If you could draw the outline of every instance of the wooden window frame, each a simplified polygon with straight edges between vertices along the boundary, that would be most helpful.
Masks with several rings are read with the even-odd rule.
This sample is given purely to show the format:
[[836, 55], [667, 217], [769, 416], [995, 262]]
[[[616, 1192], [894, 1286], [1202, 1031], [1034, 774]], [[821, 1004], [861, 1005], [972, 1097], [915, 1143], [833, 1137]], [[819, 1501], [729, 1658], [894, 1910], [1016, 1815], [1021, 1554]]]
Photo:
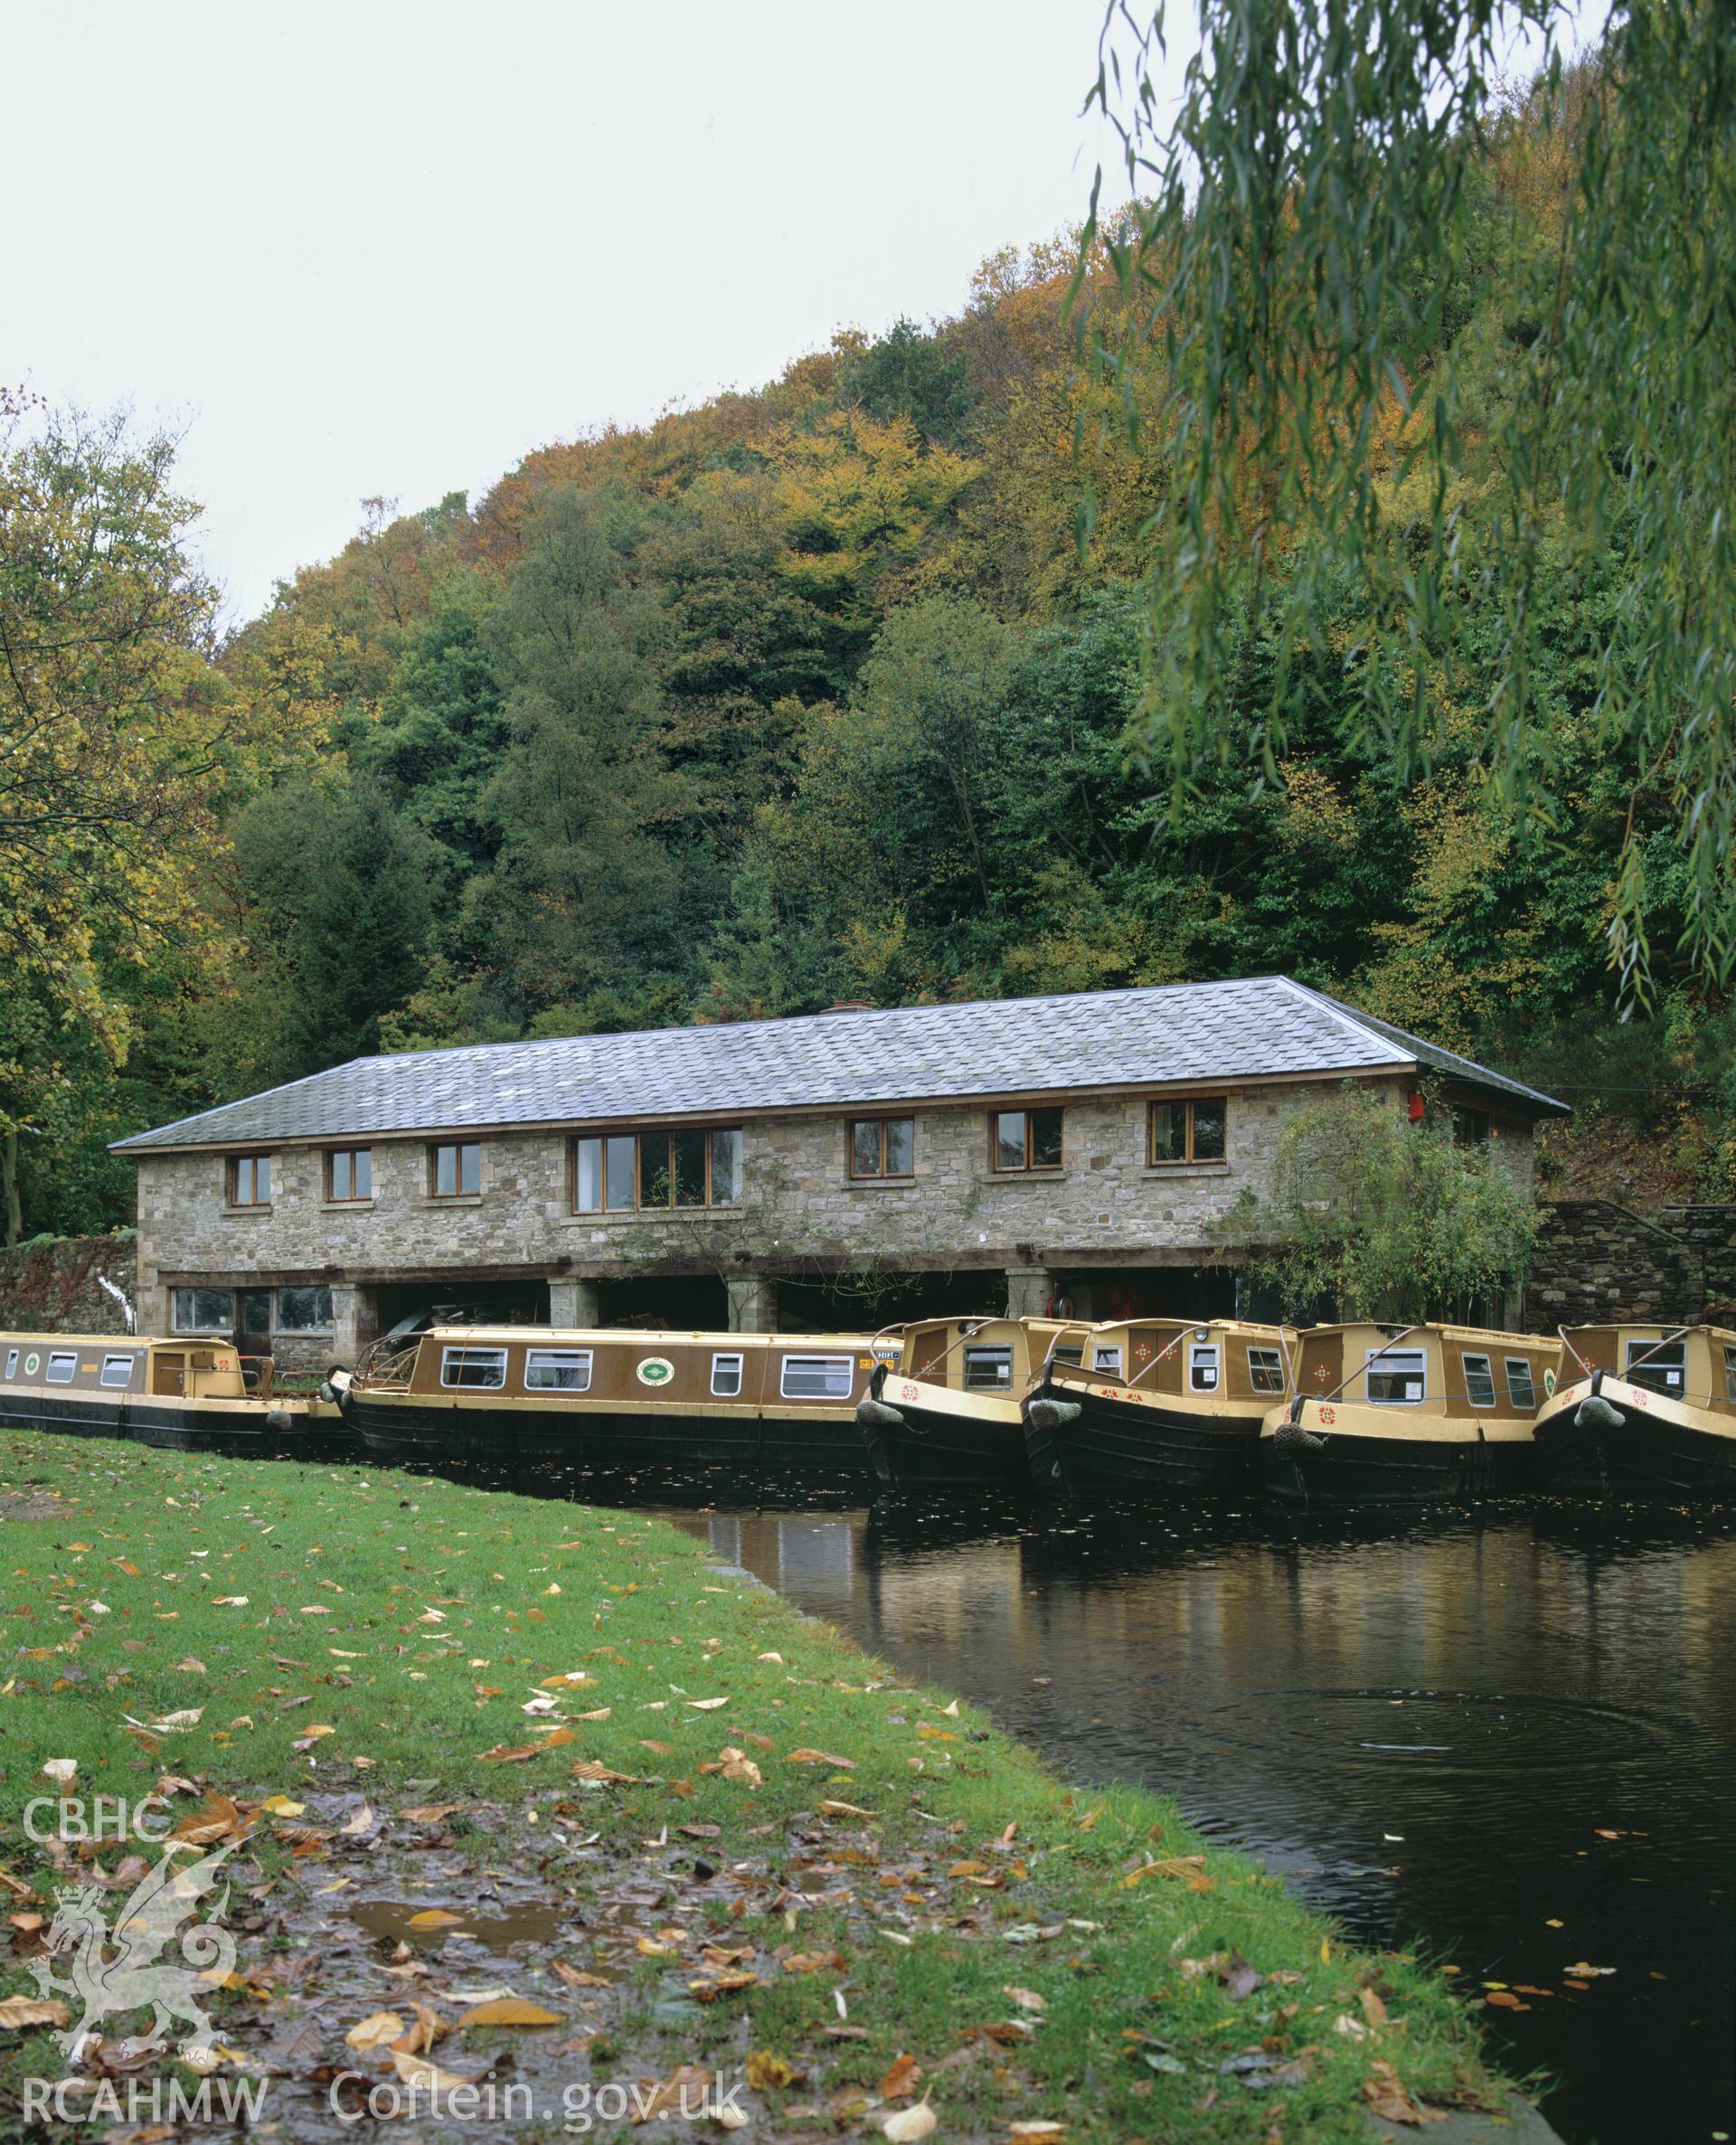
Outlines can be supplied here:
[[[482, 1144], [478, 1139], [430, 1141], [427, 1148], [428, 1196], [434, 1199], [451, 1201], [480, 1198], [482, 1185]], [[439, 1189], [439, 1157], [445, 1151], [452, 1151], [456, 1157], [454, 1171], [455, 1187], [448, 1193]], [[474, 1190], [467, 1191], [463, 1188], [463, 1156], [466, 1148], [474, 1149], [476, 1157], [476, 1185]]]
[[[272, 1153], [261, 1149], [228, 1157], [226, 1167], [227, 1203], [231, 1208], [250, 1211], [269, 1208], [272, 1204]], [[265, 1172], [266, 1195], [262, 1199], [256, 1195], [244, 1198], [241, 1196], [241, 1176], [244, 1166], [251, 1167], [253, 1191], [257, 1195], [261, 1164]]]
[[[326, 1149], [325, 1153], [325, 1196], [328, 1203], [348, 1205], [370, 1205], [373, 1199], [371, 1145]], [[348, 1157], [352, 1190], [340, 1194], [335, 1187], [335, 1167], [340, 1157]], [[369, 1190], [364, 1194], [354, 1190], [356, 1158], [365, 1155], [368, 1158]]]
[[[1147, 1103], [1146, 1142], [1146, 1167], [1153, 1168], [1228, 1166], [1230, 1098], [1227, 1093], [1150, 1099]], [[1221, 1154], [1203, 1157], [1196, 1153], [1195, 1111], [1199, 1104], [1216, 1104], [1222, 1112], [1223, 1150]], [[1156, 1150], [1156, 1118], [1158, 1109], [1184, 1111], [1184, 1151], [1181, 1156], [1159, 1156]]]
[[[741, 1123], [722, 1123], [715, 1125], [669, 1128], [665, 1130], [631, 1129], [571, 1135], [567, 1143], [568, 1206], [571, 1214], [605, 1218], [633, 1214], [737, 1213], [742, 1205], [740, 1163], [745, 1158], [745, 1129]], [[607, 1198], [607, 1142], [616, 1139], [632, 1139], [634, 1146], [632, 1174], [633, 1199], [632, 1206], [580, 1205], [579, 1202], [579, 1157], [581, 1142], [594, 1139], [599, 1146], [599, 1191]], [[675, 1203], [674, 1141], [679, 1135], [698, 1131], [704, 1139], [704, 1197], [703, 1203]], [[736, 1193], [733, 1198], [720, 1202], [714, 1196], [714, 1140], [719, 1134], [734, 1134], [741, 1143]], [[665, 1142], [665, 1175], [669, 1186], [668, 1201], [647, 1202], [643, 1195], [644, 1145], [646, 1140]]]
[[[853, 1119], [846, 1121], [846, 1171], [850, 1181], [856, 1183], [908, 1183], [914, 1177], [915, 1117], [911, 1114], [893, 1113], [888, 1115]], [[895, 1172], [886, 1167], [889, 1127], [896, 1124], [909, 1125], [910, 1133], [911, 1167]], [[876, 1132], [880, 1167], [872, 1171], [859, 1170], [856, 1166], [856, 1132], [863, 1127], [873, 1127]]]
[[[986, 1120], [990, 1174], [1005, 1177], [1033, 1175], [1050, 1176], [1064, 1173], [1066, 1150], [1065, 1104], [1019, 1105], [989, 1109]], [[1033, 1121], [1038, 1114], [1053, 1114], [1058, 1120], [1061, 1137], [1061, 1158], [1053, 1163], [1033, 1161]], [[1024, 1120], [1024, 1161], [1016, 1165], [1003, 1165], [999, 1159], [998, 1120], [1005, 1116], [1021, 1115]]]

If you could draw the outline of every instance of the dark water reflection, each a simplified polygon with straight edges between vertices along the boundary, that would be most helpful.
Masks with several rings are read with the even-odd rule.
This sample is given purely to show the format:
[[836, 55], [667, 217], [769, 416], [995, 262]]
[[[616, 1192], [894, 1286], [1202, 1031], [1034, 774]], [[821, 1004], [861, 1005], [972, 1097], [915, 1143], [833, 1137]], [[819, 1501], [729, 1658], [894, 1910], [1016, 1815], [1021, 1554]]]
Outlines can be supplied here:
[[[1071, 1777], [1134, 1780], [1173, 1793], [1203, 1831], [1252, 1850], [1372, 1943], [1425, 1946], [1460, 1967], [1465, 1982], [1530, 1983], [1529, 2009], [1487, 2014], [1511, 2065], [1554, 2074], [1545, 2112], [1572, 2145], [1710, 2139], [1730, 2129], [1736, 1937], [1736, 1526], [1730, 1521], [1532, 1506], [1412, 1519], [1276, 1517], [1262, 1510], [1052, 1520], [922, 1511], [673, 1514], [715, 1548], [910, 1673], [966, 1692]], [[1580, 1993], [1562, 1987], [1579, 1962], [1616, 1969]]]

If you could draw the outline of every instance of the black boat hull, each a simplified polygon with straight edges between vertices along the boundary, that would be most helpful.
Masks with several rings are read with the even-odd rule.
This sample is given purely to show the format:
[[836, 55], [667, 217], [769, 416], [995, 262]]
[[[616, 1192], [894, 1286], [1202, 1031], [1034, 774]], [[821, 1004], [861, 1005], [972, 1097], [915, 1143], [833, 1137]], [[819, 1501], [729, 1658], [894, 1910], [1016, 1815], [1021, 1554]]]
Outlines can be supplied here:
[[411, 1402], [382, 1402], [353, 1390], [344, 1397], [344, 1412], [367, 1450], [381, 1457], [547, 1461], [602, 1471], [635, 1472], [652, 1467], [684, 1471], [712, 1469], [743, 1474], [816, 1472], [831, 1476], [868, 1474], [869, 1458], [860, 1432], [851, 1419], [734, 1419], [698, 1414], [610, 1413], [604, 1411], [458, 1408]]
[[1369, 1504], [1468, 1503], [1516, 1493], [1530, 1486], [1533, 1460], [1529, 1442], [1427, 1440], [1363, 1436], [1328, 1436], [1317, 1449], [1302, 1449], [1269, 1436], [1260, 1441], [1260, 1472], [1265, 1493], [1278, 1502], [1316, 1508]]
[[1047, 1418], [1056, 1411], [1027, 1403], [1023, 1421], [1029, 1472], [1039, 1488], [1050, 1490], [1145, 1494], [1252, 1488], [1257, 1485], [1260, 1437], [1265, 1410], [1212, 1415], [1116, 1400], [1059, 1383], [1035, 1399], [1080, 1408], [1076, 1418], [1051, 1424]]
[[1019, 1420], [1009, 1412], [1005, 1420], [952, 1413], [942, 1407], [929, 1407], [900, 1400], [891, 1413], [892, 1419], [864, 1427], [865, 1441], [882, 1487], [904, 1493], [974, 1487], [1029, 1488], [1029, 1467]]
[[82, 1395], [58, 1396], [8, 1394], [0, 1405], [0, 1427], [43, 1431], [76, 1436], [125, 1439], [163, 1449], [243, 1450], [281, 1455], [335, 1438], [345, 1441], [342, 1424], [335, 1418], [290, 1417], [287, 1422], [271, 1423], [265, 1410], [208, 1406], [166, 1400], [130, 1398], [108, 1407], [93, 1407]]
[[[1618, 1501], [1677, 1504], [1710, 1502], [1736, 1503], [1736, 1440], [1696, 1426], [1682, 1403], [1651, 1400], [1644, 1406], [1601, 1380], [1586, 1399], [1571, 1400], [1539, 1422], [1536, 1430], [1539, 1486], [1554, 1494]], [[1601, 1413], [1586, 1405], [1593, 1397], [1603, 1404]]]

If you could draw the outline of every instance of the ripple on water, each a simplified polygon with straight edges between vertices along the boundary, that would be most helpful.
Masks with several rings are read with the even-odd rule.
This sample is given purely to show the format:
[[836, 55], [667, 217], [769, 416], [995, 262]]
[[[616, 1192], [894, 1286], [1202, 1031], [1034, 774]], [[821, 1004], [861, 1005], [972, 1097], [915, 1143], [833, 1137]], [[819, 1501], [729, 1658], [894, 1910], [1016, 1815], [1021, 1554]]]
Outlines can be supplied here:
[[1535, 1694], [1368, 1687], [1299, 1690], [1280, 1687], [1239, 1695], [1199, 1714], [1207, 1736], [1226, 1749], [1247, 1751], [1293, 1764], [1408, 1771], [1422, 1762], [1429, 1772], [1473, 1777], [1561, 1774], [1617, 1768], [1661, 1755], [1680, 1734], [1679, 1725], [1639, 1709], [1608, 1703]]

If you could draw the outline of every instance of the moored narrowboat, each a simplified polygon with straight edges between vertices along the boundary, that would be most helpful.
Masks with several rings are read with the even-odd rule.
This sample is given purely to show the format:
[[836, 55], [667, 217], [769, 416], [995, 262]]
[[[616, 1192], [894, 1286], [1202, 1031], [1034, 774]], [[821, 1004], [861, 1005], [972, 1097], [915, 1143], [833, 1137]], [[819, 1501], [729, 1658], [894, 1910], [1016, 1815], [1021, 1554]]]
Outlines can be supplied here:
[[124, 1438], [168, 1446], [238, 1445], [265, 1450], [290, 1450], [315, 1432], [342, 1433], [338, 1410], [310, 1388], [278, 1376], [270, 1358], [245, 1357], [226, 1343], [139, 1337], [0, 1333], [0, 1425]]
[[1022, 1413], [1032, 1479], [1042, 1488], [1131, 1494], [1238, 1488], [1256, 1483], [1261, 1426], [1269, 1410], [1295, 1389], [1289, 1365], [1295, 1335], [1278, 1327], [1224, 1318], [1197, 1322], [1158, 1318], [1101, 1324], [1057, 1337]]
[[343, 1410], [367, 1449], [382, 1455], [552, 1460], [590, 1469], [630, 1471], [649, 1468], [866, 1474], [867, 1458], [854, 1416], [874, 1362], [872, 1342], [860, 1336], [552, 1329], [516, 1327], [431, 1328], [406, 1345], [372, 1350], [351, 1377], [332, 1380]]
[[857, 1416], [876, 1475], [884, 1488], [904, 1490], [974, 1486], [1028, 1487], [1029, 1478], [1021, 1405], [1052, 1347], [1081, 1345], [1087, 1327], [1052, 1320], [1020, 1320], [986, 1316], [916, 1321], [876, 1337], [882, 1346], [896, 1340], [898, 1362], [877, 1364]]
[[1312, 1328], [1300, 1334], [1294, 1351], [1294, 1394], [1267, 1415], [1260, 1441], [1266, 1492], [1283, 1501], [1314, 1506], [1383, 1502], [1461, 1501], [1516, 1491], [1530, 1483], [1535, 1409], [1554, 1384], [1561, 1343], [1532, 1336], [1443, 1324], [1408, 1327], [1364, 1323]]
[[1540, 1411], [1534, 1429], [1542, 1487], [1570, 1495], [1656, 1502], [1736, 1501], [1736, 1331], [1716, 1327], [1612, 1324], [1563, 1328], [1559, 1384]]

